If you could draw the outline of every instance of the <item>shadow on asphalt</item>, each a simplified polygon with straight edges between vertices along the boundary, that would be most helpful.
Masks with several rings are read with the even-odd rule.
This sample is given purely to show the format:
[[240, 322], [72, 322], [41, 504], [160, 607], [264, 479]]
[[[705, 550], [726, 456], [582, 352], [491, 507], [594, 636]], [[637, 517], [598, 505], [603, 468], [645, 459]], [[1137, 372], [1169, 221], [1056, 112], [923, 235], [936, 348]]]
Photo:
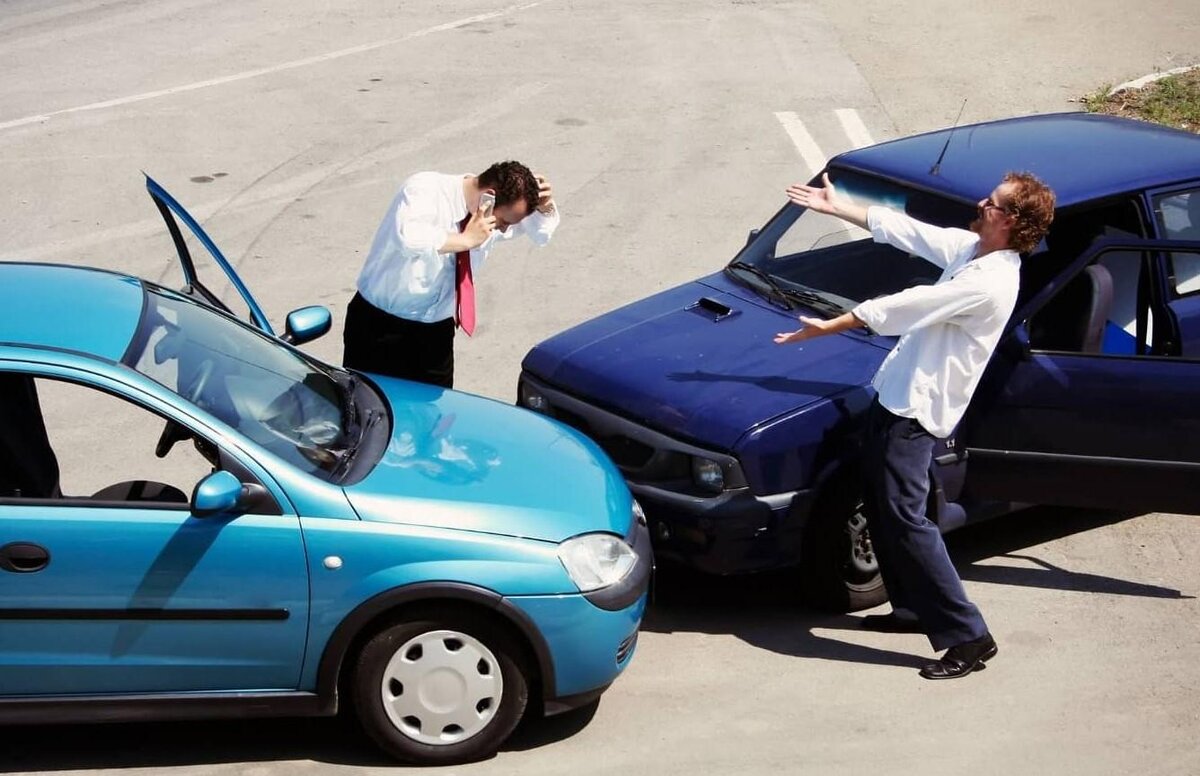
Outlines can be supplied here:
[[[160, 768], [199, 765], [309, 761], [347, 766], [388, 767], [400, 765], [380, 752], [351, 719], [340, 717], [222, 721], [51, 726], [0, 728], [0, 773], [103, 769]], [[568, 739], [585, 728], [596, 714], [598, 701], [587, 706], [549, 718], [526, 718], [501, 751], [527, 751]]]
[[[386, 767], [396, 764], [378, 751], [351, 720], [336, 718], [193, 722], [80, 726], [8, 727], [0, 730], [0, 772], [141, 768], [233, 763], [257, 763], [305, 760], [341, 765]], [[656, 633], [687, 632], [731, 634], [755, 646], [791, 656], [911, 668], [918, 667], [928, 660], [929, 648], [919, 636], [903, 636], [919, 655], [857, 645], [814, 633], [814, 629], [853, 630], [858, 628], [858, 615], [830, 615], [802, 607], [795, 574], [784, 572], [722, 578], [664, 565], [655, 578], [655, 598], [642, 629]], [[1040, 507], [954, 532], [946, 541], [964, 580], [1092, 593], [1174, 599], [1192, 598], [1178, 590], [1049, 564], [1028, 549], [1065, 536], [1118, 522], [1129, 515]], [[568, 739], [588, 726], [599, 704], [554, 717], [526, 719], [503, 749], [510, 751], [532, 750]], [[1019, 567], [980, 564], [995, 557], [1020, 560]]]
[[[654, 600], [642, 629], [657, 633], [692, 632], [733, 635], [754, 646], [790, 656], [901, 667], [919, 667], [929, 660], [929, 648], [918, 635], [912, 643], [920, 654], [910, 654], [852, 644], [817, 633], [813, 630], [858, 630], [860, 619], [858, 615], [834, 615], [806, 608], [800, 600], [798, 576], [791, 572], [776, 572], [734, 577], [716, 577], [665, 564], [656, 575]], [[1129, 519], [1130, 515], [1039, 506], [948, 534], [947, 545], [963, 579], [970, 581], [1091, 593], [1173, 599], [1193, 598], [1176, 589], [1108, 576], [1091, 571], [1065, 569], [1040, 559], [1030, 548], [1062, 537]], [[1019, 560], [1019, 566], [999, 566], [980, 563], [997, 557]]]

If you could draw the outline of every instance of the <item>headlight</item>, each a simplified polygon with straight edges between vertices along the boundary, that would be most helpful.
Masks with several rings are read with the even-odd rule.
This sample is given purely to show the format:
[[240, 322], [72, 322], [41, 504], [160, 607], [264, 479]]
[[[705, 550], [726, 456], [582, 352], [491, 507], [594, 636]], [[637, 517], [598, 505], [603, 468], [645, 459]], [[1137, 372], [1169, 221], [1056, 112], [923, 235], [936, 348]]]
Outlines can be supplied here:
[[635, 565], [637, 557], [631, 547], [621, 538], [611, 534], [596, 533], [582, 535], [566, 540], [559, 545], [558, 555], [568, 574], [581, 592], [587, 592], [612, 585], [621, 580]]
[[525, 382], [521, 382], [519, 389], [519, 402], [522, 406], [539, 413], [550, 415], [552, 414], [551, 408], [549, 403], [545, 396]]
[[720, 493], [725, 487], [724, 472], [720, 463], [711, 459], [700, 457], [692, 457], [692, 473], [694, 482], [699, 486], [713, 493]]

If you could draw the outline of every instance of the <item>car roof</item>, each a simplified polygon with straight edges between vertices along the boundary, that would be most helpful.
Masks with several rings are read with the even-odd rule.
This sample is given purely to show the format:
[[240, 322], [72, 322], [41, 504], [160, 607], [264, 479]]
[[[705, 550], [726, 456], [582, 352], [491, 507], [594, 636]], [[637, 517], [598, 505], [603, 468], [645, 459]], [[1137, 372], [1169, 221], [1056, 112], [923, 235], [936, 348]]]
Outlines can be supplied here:
[[[876, 174], [972, 203], [988, 195], [1007, 171], [1030, 171], [1054, 189], [1060, 209], [1097, 199], [1200, 178], [1200, 136], [1141, 121], [1088, 113], [1059, 113], [1015, 118], [937, 131], [891, 141], [841, 154], [835, 161], [838, 165]], [[949, 136], [950, 142], [936, 174], [930, 173]]]
[[144, 302], [144, 290], [140, 279], [98, 269], [64, 265], [0, 262], [0, 308], [4, 313], [0, 318], [0, 343], [67, 350], [87, 354], [114, 362], [122, 358], [138, 325]]

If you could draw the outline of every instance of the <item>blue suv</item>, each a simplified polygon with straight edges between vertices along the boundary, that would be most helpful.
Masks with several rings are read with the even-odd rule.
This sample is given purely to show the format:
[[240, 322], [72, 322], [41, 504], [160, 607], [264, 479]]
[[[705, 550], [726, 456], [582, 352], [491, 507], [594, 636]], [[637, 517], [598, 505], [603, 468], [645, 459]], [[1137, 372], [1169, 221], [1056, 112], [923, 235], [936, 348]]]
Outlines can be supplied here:
[[175, 244], [186, 284], [180, 293], [145, 280], [89, 268], [15, 263], [0, 266], [0, 724], [270, 715], [331, 715], [349, 706], [384, 751], [418, 763], [448, 763], [488, 756], [506, 739], [528, 708], [553, 713], [595, 700], [627, 666], [634, 651], [653, 563], [645, 517], [609, 458], [583, 435], [531, 412], [454, 391], [340, 370], [295, 349], [331, 328], [329, 311], [314, 306], [293, 312], [279, 337], [211, 239], [166, 191], [147, 181]]
[[[1200, 234], [1200, 136], [1128, 120], [1081, 113], [1012, 119], [923, 134], [841, 154], [825, 170], [837, 186], [861, 204], [885, 204], [937, 225], [966, 227], [978, 203], [1009, 170], [1030, 170], [1056, 189], [1059, 210], [1049, 236], [1023, 261], [1020, 297], [1008, 330], [961, 425], [935, 451], [929, 514], [944, 532], [1030, 504], [1200, 512]], [[920, 258], [872, 241], [868, 232], [788, 203], [768, 221], [722, 271], [599, 316], [537, 345], [524, 359], [518, 402], [582, 430], [608, 451], [646, 510], [657, 555], [721, 575], [797, 565], [809, 601], [826, 608], [853, 611], [886, 599], [860, 506], [859, 437], [864, 413], [873, 397], [870, 380], [896, 339], [862, 330], [782, 348], [771, 341], [776, 332], [794, 330], [797, 315], [836, 316], [864, 300], [936, 280], [941, 271]]]

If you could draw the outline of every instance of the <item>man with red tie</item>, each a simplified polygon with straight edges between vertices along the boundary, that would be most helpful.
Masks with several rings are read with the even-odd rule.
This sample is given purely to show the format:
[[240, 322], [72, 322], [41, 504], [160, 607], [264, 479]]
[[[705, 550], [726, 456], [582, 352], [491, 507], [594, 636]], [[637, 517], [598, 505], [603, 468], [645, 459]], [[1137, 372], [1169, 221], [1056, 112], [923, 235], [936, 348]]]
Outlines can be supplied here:
[[[476, 325], [474, 277], [496, 243], [526, 234], [537, 246], [548, 243], [560, 220], [549, 183], [517, 161], [498, 162], [477, 176], [420, 172], [406, 179], [377, 231], [357, 284], [358, 291], [348, 307], [344, 331], [344, 365], [348, 368], [448, 387], [453, 386], [453, 343], [456, 327], [471, 335]], [[491, 214], [479, 206], [489, 193], [495, 199]]]

